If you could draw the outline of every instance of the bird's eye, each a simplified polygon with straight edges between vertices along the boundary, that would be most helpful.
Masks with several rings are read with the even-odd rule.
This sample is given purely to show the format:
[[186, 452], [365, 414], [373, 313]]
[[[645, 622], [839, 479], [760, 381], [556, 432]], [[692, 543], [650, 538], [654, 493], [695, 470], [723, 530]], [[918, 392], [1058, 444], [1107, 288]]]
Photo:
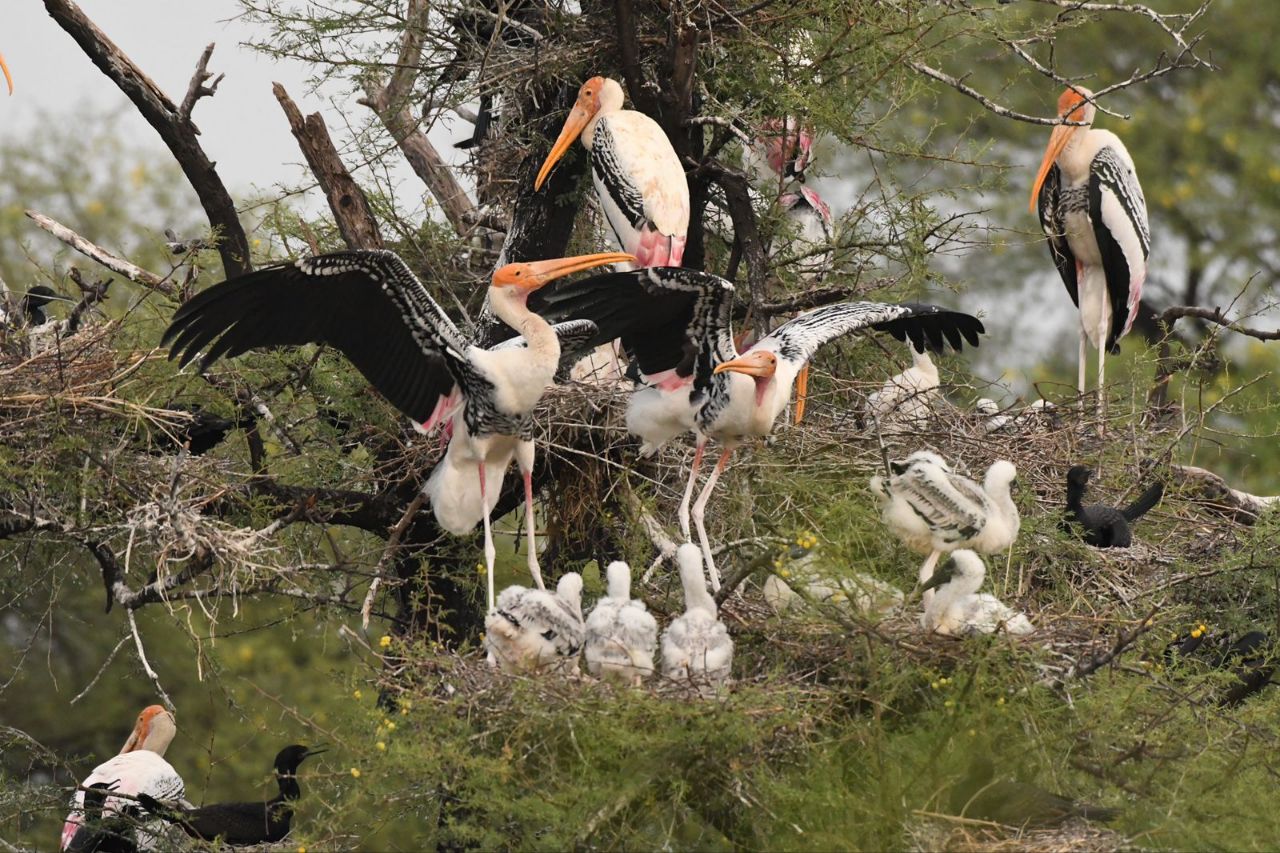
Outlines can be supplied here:
[[553, 630], [548, 630], [543, 632], [541, 636], [548, 641], [553, 641], [556, 636], [556, 632]]

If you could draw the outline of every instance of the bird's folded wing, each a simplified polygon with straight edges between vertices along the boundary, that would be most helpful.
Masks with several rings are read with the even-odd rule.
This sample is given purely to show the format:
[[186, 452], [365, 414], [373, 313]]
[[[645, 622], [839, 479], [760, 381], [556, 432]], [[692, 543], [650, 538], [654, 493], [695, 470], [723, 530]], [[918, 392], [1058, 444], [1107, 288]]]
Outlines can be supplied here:
[[980, 490], [970, 481], [943, 471], [933, 466], [915, 465], [896, 478], [896, 485], [914, 511], [934, 530], [951, 539], [958, 540], [970, 537], [980, 529], [986, 518], [986, 505]]
[[1074, 304], [1079, 305], [1076, 260], [1066, 238], [1065, 212], [1061, 203], [1061, 171], [1055, 162], [1042, 184], [1038, 198], [1038, 213], [1042, 229], [1046, 236], [1052, 259]]
[[1091, 164], [1089, 187], [1089, 212], [1102, 260], [1112, 307], [1112, 324], [1107, 343], [1109, 350], [1131, 326], [1136, 313], [1146, 272], [1146, 261], [1150, 251], [1150, 240], [1147, 211], [1144, 197], [1128, 154], [1109, 145], [1101, 149]]

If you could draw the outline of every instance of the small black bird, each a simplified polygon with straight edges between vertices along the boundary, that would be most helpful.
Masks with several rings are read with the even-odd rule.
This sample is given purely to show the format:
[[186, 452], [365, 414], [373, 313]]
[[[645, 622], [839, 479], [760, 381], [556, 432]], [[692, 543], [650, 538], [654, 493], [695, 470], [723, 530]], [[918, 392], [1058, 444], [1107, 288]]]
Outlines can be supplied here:
[[1156, 506], [1163, 495], [1164, 483], [1158, 482], [1150, 487], [1124, 510], [1102, 504], [1082, 505], [1092, 471], [1084, 466], [1073, 466], [1067, 474], [1066, 511], [1064, 529], [1078, 523], [1083, 529], [1083, 540], [1089, 545], [1100, 548], [1129, 547], [1132, 542], [1130, 525]]
[[106, 800], [115, 787], [115, 783], [100, 782], [90, 786], [85, 792], [83, 804], [83, 818], [80, 826], [65, 849], [65, 853], [136, 853], [137, 847], [135, 830], [139, 823], [139, 809], [135, 806], [130, 806], [104, 816], [103, 811]]
[[305, 758], [326, 751], [301, 745], [291, 745], [281, 750], [275, 758], [275, 772], [280, 792], [278, 796], [265, 802], [246, 802], [218, 803], [188, 810], [172, 809], [145, 795], [138, 798], [148, 810], [182, 828], [189, 836], [207, 841], [219, 839], [226, 845], [241, 846], [278, 842], [289, 833], [293, 812], [292, 802], [302, 796], [296, 775], [298, 767]]
[[1221, 655], [1217, 663], [1218, 668], [1230, 667], [1237, 680], [1218, 701], [1222, 706], [1232, 707], [1238, 705], [1251, 695], [1260, 691], [1270, 682], [1276, 668], [1274, 660], [1275, 652], [1266, 634], [1260, 631], [1251, 631], [1230, 643]]
[[182, 412], [190, 416], [189, 420], [166, 430], [158, 430], [154, 437], [156, 447], [176, 450], [185, 446], [193, 457], [202, 455], [223, 442], [230, 431], [236, 428], [249, 429], [255, 424], [255, 418], [247, 415], [234, 419], [225, 418], [204, 410], [200, 405], [170, 403], [165, 407], [171, 411]]
[[966, 776], [952, 791], [951, 809], [954, 814], [973, 819], [986, 820], [1012, 826], [1029, 827], [1045, 827], [1056, 826], [1073, 817], [1102, 821], [1112, 820], [1119, 814], [1118, 810], [1083, 804], [1050, 792], [1032, 784], [1010, 780], [996, 779], [992, 760], [984, 754], [975, 757]]
[[27, 324], [31, 326], [43, 325], [49, 319], [44, 309], [48, 304], [58, 298], [58, 294], [48, 286], [38, 285], [29, 289], [24, 297], [20, 300], [19, 305]]

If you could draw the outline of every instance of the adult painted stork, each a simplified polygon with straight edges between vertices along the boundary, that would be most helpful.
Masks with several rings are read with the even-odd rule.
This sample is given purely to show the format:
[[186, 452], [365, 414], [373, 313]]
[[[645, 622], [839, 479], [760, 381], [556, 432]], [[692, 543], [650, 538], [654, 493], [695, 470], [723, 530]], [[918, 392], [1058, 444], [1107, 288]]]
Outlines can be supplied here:
[[505, 588], [485, 621], [485, 642], [488, 663], [508, 673], [548, 672], [568, 675], [578, 672], [578, 658], [584, 642], [585, 629], [581, 609], [582, 577], [570, 571], [561, 577], [554, 592], [515, 585]]
[[[877, 475], [870, 480], [870, 487], [881, 503], [884, 522], [911, 550], [928, 555], [919, 572], [919, 583], [928, 583], [942, 553], [968, 547], [988, 555], [1011, 548], [1020, 529], [1020, 515], [1010, 493], [1017, 474], [1014, 465], [1006, 460], [995, 461], [989, 468], [981, 485], [956, 473], [942, 457], [932, 451], [916, 451], [903, 460], [890, 462], [891, 477], [887, 480]], [[926, 606], [932, 597], [932, 590], [925, 590]]]
[[631, 572], [626, 562], [616, 561], [609, 564], [606, 571], [607, 595], [599, 600], [586, 617], [584, 656], [588, 672], [592, 675], [620, 680], [638, 686], [655, 671], [654, 659], [658, 638], [657, 622], [641, 600], [631, 598]]
[[1055, 126], [1031, 192], [1030, 207], [1038, 213], [1054, 262], [1071, 297], [1081, 313], [1078, 390], [1084, 393], [1088, 341], [1098, 347], [1098, 394], [1101, 408], [1105, 353], [1117, 351], [1119, 339], [1129, 331], [1136, 316], [1150, 252], [1150, 239], [1146, 204], [1129, 151], [1113, 132], [1091, 128], [1096, 111], [1090, 90], [1079, 87], [1066, 89], [1058, 100], [1059, 117], [1080, 124]]
[[727, 681], [731, 672], [734, 645], [724, 624], [719, 620], [717, 605], [707, 589], [699, 548], [687, 542], [677, 548], [677, 558], [685, 603], [685, 612], [670, 623], [661, 639], [662, 675], [675, 681], [692, 684], [702, 693], [712, 692]]
[[[734, 343], [731, 322], [733, 284], [713, 274], [684, 268], [654, 268], [600, 275], [550, 286], [530, 300], [531, 307], [554, 320], [585, 319], [597, 325], [599, 339], [618, 337], [634, 357], [645, 385], [632, 396], [626, 417], [629, 430], [643, 440], [643, 451], [651, 451], [683, 432], [694, 431], [698, 438], [692, 469], [679, 511], [681, 532], [688, 540], [691, 516], [697, 530], [714, 592], [721, 586], [704, 527], [705, 507], [735, 448], [748, 439], [767, 436], [787, 404], [795, 376], [823, 344], [842, 335], [865, 329], [887, 332], [920, 348], [962, 347], [964, 339], [976, 346], [983, 323], [970, 315], [929, 305], [849, 302], [818, 307], [787, 322], [740, 354]], [[691, 512], [690, 506], [706, 443], [712, 437], [725, 447]]]
[[980, 557], [969, 549], [960, 549], [952, 552], [950, 559], [923, 585], [923, 589], [937, 589], [936, 595], [927, 603], [921, 619], [922, 628], [927, 632], [953, 636], [962, 636], [978, 633], [989, 634], [1001, 631], [1015, 635], [1026, 635], [1034, 632], [1034, 628], [1026, 616], [1013, 610], [990, 594], [979, 592], [985, 579], [986, 569]]
[[455, 534], [465, 533], [484, 521], [488, 609], [494, 608], [494, 548], [490, 519], [507, 468], [514, 457], [524, 478], [529, 570], [538, 589], [543, 588], [536, 552], [531, 478], [534, 456], [532, 411], [571, 350], [574, 360], [595, 327], [582, 323], [553, 326], [528, 308], [529, 294], [562, 276], [601, 265], [635, 260], [630, 254], [606, 253], [507, 265], [494, 272], [487, 297], [491, 312], [522, 337], [485, 349], [470, 344], [400, 257], [389, 251], [355, 251], [322, 255], [269, 266], [204, 290], [178, 309], [161, 342], [173, 341], [170, 356], [185, 366], [204, 348], [201, 371], [221, 356], [233, 357], [256, 347], [326, 343], [338, 349], [390, 403], [413, 420], [423, 432], [445, 423], [451, 435], [447, 451], [425, 486], [439, 525]]
[[147, 795], [140, 796], [140, 801], [150, 812], [179, 827], [190, 837], [209, 842], [217, 840], [228, 846], [246, 846], [279, 842], [289, 833], [293, 814], [293, 803], [302, 796], [297, 777], [298, 768], [304, 759], [327, 751], [300, 745], [291, 745], [281, 750], [274, 759], [274, 770], [278, 788], [278, 795], [265, 801], [215, 803], [197, 808], [175, 808], [156, 801]]
[[683, 167], [664, 131], [651, 117], [637, 111], [623, 109], [624, 94], [619, 82], [598, 75], [586, 81], [534, 183], [539, 190], [554, 166], [578, 137], [589, 151], [594, 186], [602, 208], [622, 250], [633, 255], [640, 266], [681, 266], [690, 212], [689, 190]]
[[754, 143], [744, 148], [744, 165], [754, 176], [759, 185], [768, 185], [776, 188], [792, 180], [804, 182], [812, 154], [812, 146], [814, 139], [812, 128], [805, 126], [792, 115], [781, 119], [776, 117], [766, 118], [761, 124]]
[[[151, 705], [141, 712], [130, 735], [118, 755], [97, 766], [81, 784], [72, 799], [72, 808], [65, 821], [61, 837], [60, 849], [65, 851], [86, 845], [84, 837], [77, 840], [81, 833], [94, 834], [94, 829], [85, 822], [86, 789], [110, 790], [111, 795], [94, 794], [90, 804], [97, 819], [104, 820], [134, 807], [134, 799], [125, 800], [112, 795], [119, 794], [133, 797], [146, 794], [163, 803], [181, 802], [185, 790], [182, 778], [163, 756], [176, 733], [173, 715], [161, 705]], [[170, 847], [164, 823], [157, 818], [136, 828], [135, 838], [138, 850], [161, 850]]]

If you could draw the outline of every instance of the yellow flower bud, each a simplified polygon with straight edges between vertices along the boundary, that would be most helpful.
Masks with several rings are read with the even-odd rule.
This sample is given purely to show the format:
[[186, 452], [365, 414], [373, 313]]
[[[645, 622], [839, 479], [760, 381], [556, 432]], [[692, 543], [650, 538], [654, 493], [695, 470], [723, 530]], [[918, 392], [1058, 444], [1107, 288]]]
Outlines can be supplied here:
[[379, 643], [380, 647], [384, 649], [388, 648], [392, 644], [392, 639], [389, 635], [384, 635], [380, 638]]
[[378, 741], [375, 745], [377, 750], [382, 751], [386, 751], [386, 743], [382, 741]]
[[350, 768], [350, 773], [353, 778], [359, 779], [362, 775], [360, 770], [355, 767]]

